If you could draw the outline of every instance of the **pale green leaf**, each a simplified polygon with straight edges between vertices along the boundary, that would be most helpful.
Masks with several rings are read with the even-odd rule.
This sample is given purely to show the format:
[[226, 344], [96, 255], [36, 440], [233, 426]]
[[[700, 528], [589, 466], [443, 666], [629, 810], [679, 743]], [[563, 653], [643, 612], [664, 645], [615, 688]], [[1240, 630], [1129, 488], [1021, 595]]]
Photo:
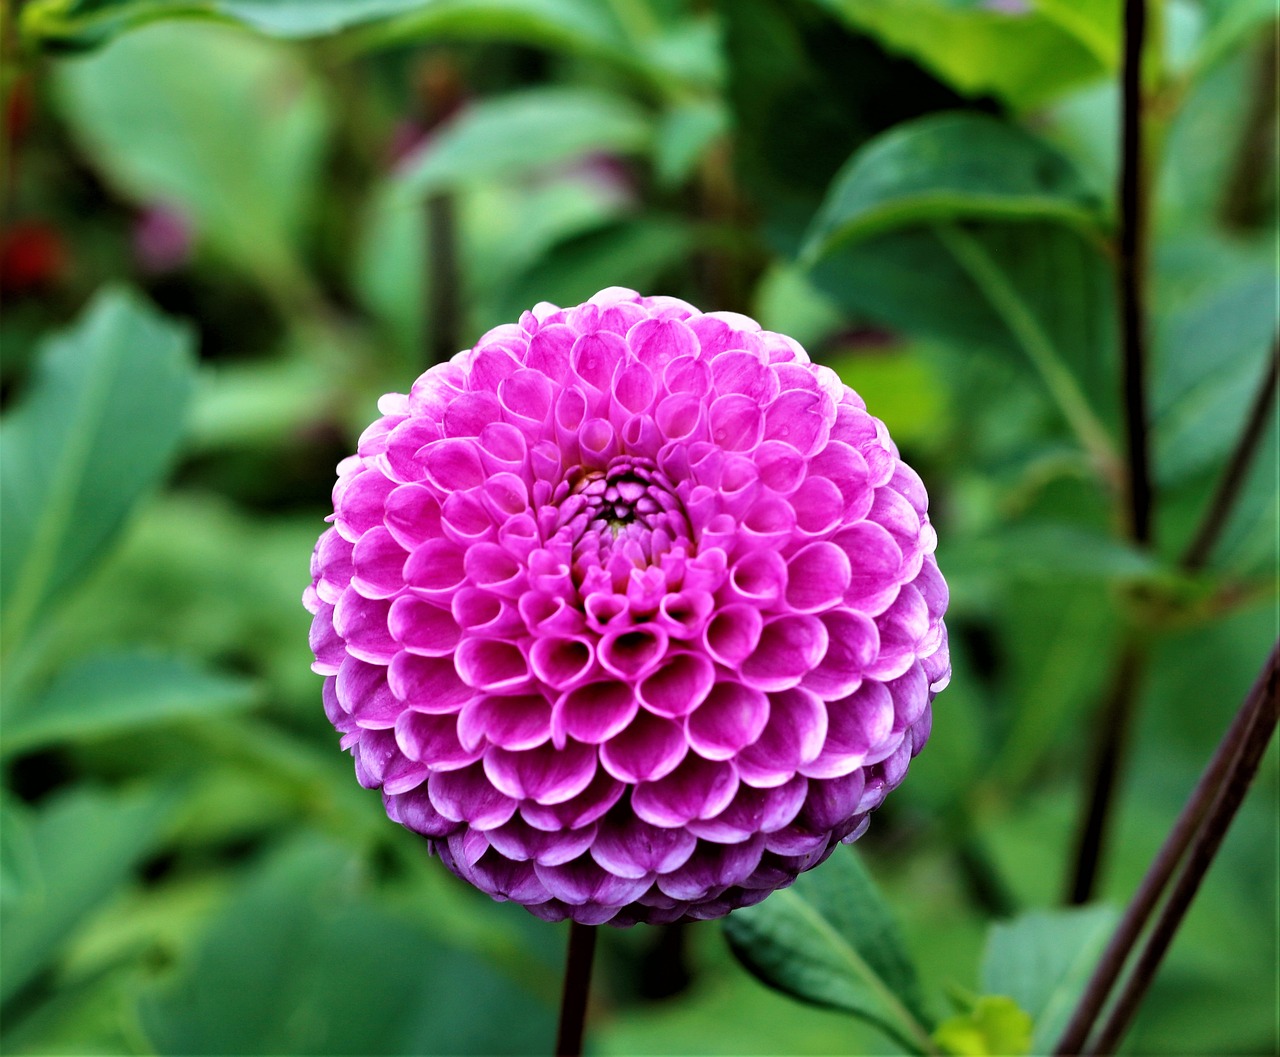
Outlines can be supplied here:
[[649, 120], [639, 108], [620, 96], [597, 90], [556, 86], [525, 90], [517, 94], [485, 100], [461, 113], [403, 173], [399, 182], [407, 193], [426, 194], [489, 179], [510, 179], [596, 152], [634, 153], [647, 147], [653, 134]]
[[0, 424], [0, 494], [3, 498], [4, 546], [0, 556], [0, 602], [4, 609], [5, 649], [13, 649], [43, 605], [78, 584], [110, 543], [140, 497], [160, 482], [176, 453], [194, 380], [191, 334], [131, 295], [117, 290], [100, 293], [74, 327], [45, 343], [26, 393]]
[[1117, 913], [1110, 907], [1096, 906], [1082, 908], [1029, 912], [1011, 922], [994, 924], [990, 930], [981, 970], [982, 987], [985, 992], [1009, 996], [1034, 1019], [1033, 1052], [1049, 1052], [1063, 1029], [1116, 923]]
[[980, 996], [969, 1011], [952, 1016], [940, 1024], [933, 1036], [945, 1052], [963, 1057], [1017, 1057], [1031, 1052], [1033, 1022], [1031, 1017], [1007, 996]]
[[113, 735], [151, 724], [203, 718], [248, 706], [253, 700], [252, 685], [243, 679], [202, 670], [182, 659], [138, 654], [104, 655], [77, 663], [61, 673], [43, 693], [6, 714], [3, 747], [5, 754], [28, 751], [51, 743]]
[[758, 905], [733, 912], [724, 924], [726, 935], [737, 958], [765, 983], [812, 1004], [844, 1010], [879, 1027], [914, 1052], [929, 1052], [933, 1049], [920, 1003], [916, 973], [902, 942], [895, 922], [853, 850], [838, 849], [826, 863], [800, 876], [793, 886], [778, 891]]

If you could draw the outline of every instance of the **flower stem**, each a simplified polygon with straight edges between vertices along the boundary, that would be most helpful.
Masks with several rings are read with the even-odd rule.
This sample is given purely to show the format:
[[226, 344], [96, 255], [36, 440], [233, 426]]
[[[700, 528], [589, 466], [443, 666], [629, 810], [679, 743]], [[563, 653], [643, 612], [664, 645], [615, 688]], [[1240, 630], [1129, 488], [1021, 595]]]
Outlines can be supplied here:
[[430, 195], [425, 204], [429, 285], [426, 316], [429, 338], [427, 353], [428, 366], [445, 362], [458, 351], [461, 331], [461, 286], [457, 257], [458, 246], [455, 198], [448, 191]]
[[1092, 763], [1087, 787], [1089, 799], [1077, 836], [1072, 878], [1067, 897], [1069, 903], [1075, 905], [1087, 903], [1094, 897], [1106, 842], [1110, 812], [1128, 744], [1144, 662], [1144, 653], [1132, 635], [1123, 648], [1107, 695], [1100, 710], [1099, 725], [1091, 755]]
[[560, 1018], [555, 1051], [556, 1057], [577, 1057], [581, 1056], [585, 1019], [596, 940], [597, 927], [571, 921]]
[[[1109, 1053], [1119, 1041], [1152, 979], [1249, 786], [1276, 725], [1280, 674], [1280, 645], [1278, 641], [1131, 901], [1083, 993], [1075, 1011], [1054, 1052], [1058, 1054]], [[1091, 1048], [1085, 1049], [1086, 1040], [1140, 935], [1183, 858], [1186, 863], [1117, 1002]]]
[[1181, 559], [1181, 566], [1190, 571], [1196, 571], [1204, 566], [1227, 523], [1231, 509], [1239, 493], [1270, 418], [1277, 387], [1277, 363], [1280, 359], [1280, 337], [1276, 338], [1269, 357], [1269, 364], [1257, 393], [1244, 429], [1197, 532]]
[[1120, 338], [1124, 376], [1123, 393], [1127, 442], [1129, 529], [1133, 541], [1144, 546], [1152, 541], [1153, 490], [1146, 393], [1146, 252], [1148, 180], [1143, 140], [1142, 58], [1146, 36], [1147, 0], [1125, 0], [1123, 33], [1124, 53], [1121, 75], [1121, 157], [1118, 188], [1119, 216], [1117, 271]]

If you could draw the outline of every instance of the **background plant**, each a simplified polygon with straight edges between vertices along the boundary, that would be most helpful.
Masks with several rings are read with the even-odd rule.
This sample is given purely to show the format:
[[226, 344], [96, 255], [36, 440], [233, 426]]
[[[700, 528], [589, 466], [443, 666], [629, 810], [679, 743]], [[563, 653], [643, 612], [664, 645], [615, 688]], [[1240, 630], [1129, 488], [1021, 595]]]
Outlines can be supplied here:
[[[1126, 215], [1116, 193], [1123, 35], [1120, 1], [980, 3], [957, 0], [369, 0], [31, 1], [4, 12], [6, 151], [0, 369], [3, 388], [3, 753], [0, 1043], [7, 1052], [519, 1053], [550, 1046], [563, 931], [463, 890], [351, 782], [320, 710], [298, 598], [333, 470], [378, 397], [540, 298], [572, 304], [611, 282], [746, 312], [798, 338], [866, 398], [929, 484], [949, 583], [955, 671], [927, 750], [859, 847], [728, 924], [732, 946], [753, 970], [825, 1010], [766, 991], [735, 965], [716, 927], [604, 933], [590, 1038], [597, 1052], [1042, 1052], [1055, 1041], [1125, 904], [1275, 638], [1277, 423], [1259, 396], [1275, 384], [1275, 27], [1262, 0], [1167, 0], [1149, 5], [1143, 91], [1146, 175]], [[1272, 1052], [1276, 1039], [1276, 765], [1273, 751], [1127, 1040], [1133, 1052]], [[1115, 279], [1134, 216], [1152, 498], [1136, 502]], [[1262, 408], [1236, 496], [1220, 498], [1252, 409]]]

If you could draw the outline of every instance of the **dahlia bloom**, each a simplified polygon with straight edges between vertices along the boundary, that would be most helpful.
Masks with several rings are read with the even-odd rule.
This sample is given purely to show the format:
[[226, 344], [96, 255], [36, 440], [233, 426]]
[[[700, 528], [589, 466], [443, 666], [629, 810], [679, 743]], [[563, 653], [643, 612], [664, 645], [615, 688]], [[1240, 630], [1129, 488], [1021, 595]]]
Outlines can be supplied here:
[[612, 288], [571, 309], [540, 304], [379, 404], [381, 415], [338, 468], [332, 523], [315, 548], [306, 600], [325, 706], [364, 787], [380, 788], [389, 817], [424, 836], [450, 870], [497, 899], [518, 901], [539, 917], [621, 925], [717, 917], [766, 897], [858, 835], [929, 736], [932, 698], [949, 680], [945, 584], [936, 566], [925, 488], [860, 398], [791, 339], [732, 313], [701, 313], [683, 301]]

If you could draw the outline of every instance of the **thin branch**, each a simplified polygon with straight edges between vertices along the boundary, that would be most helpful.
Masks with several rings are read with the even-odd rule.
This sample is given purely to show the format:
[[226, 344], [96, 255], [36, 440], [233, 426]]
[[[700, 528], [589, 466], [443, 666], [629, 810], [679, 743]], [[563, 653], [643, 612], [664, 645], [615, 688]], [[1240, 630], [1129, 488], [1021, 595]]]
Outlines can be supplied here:
[[581, 1057], [584, 1028], [596, 939], [597, 927], [571, 922], [559, 1025], [555, 1051], [556, 1057]]
[[429, 365], [445, 362], [458, 351], [461, 329], [461, 282], [459, 273], [456, 205], [453, 195], [447, 191], [430, 195], [425, 204], [427, 235], [427, 271], [429, 283], [427, 302], [427, 327], [430, 339], [427, 351]]
[[1086, 1054], [1111, 1054], [1121, 1040], [1158, 970], [1160, 964], [1170, 945], [1223, 841], [1256, 773], [1280, 717], [1280, 645], [1279, 641], [1241, 711], [1249, 714], [1247, 730], [1230, 773], [1222, 783], [1187, 855], [1186, 863], [1159, 915], [1118, 1000]]
[[1244, 429], [1197, 532], [1181, 559], [1182, 566], [1190, 572], [1204, 567], [1225, 526], [1271, 417], [1277, 390], [1277, 364], [1280, 359], [1280, 335], [1270, 351], [1269, 364], [1253, 403]]
[[1110, 826], [1110, 813], [1127, 748], [1145, 659], [1141, 647], [1131, 638], [1122, 649], [1109, 691], [1099, 712], [1100, 723], [1091, 754], [1088, 804], [1077, 835], [1073, 874], [1068, 893], [1068, 902], [1074, 905], [1087, 904], [1094, 896]]
[[1100, 960], [1055, 1051], [1059, 1054], [1076, 1053], [1082, 1049], [1090, 1027], [1096, 1020], [1150, 916], [1201, 825], [1213, 802], [1237, 762], [1257, 716], [1270, 694], [1274, 711], [1275, 680], [1280, 648], [1279, 642], [1220, 743], [1160, 850], [1146, 873]]
[[1147, 0], [1124, 0], [1124, 51], [1121, 82], [1122, 95], [1120, 172], [1118, 185], [1119, 219], [1117, 270], [1120, 342], [1124, 371], [1123, 397], [1127, 443], [1129, 532], [1135, 542], [1144, 546], [1152, 541], [1152, 514], [1154, 494], [1149, 445], [1149, 429], [1146, 394], [1146, 280], [1147, 178], [1143, 138], [1142, 56], [1146, 37]]

